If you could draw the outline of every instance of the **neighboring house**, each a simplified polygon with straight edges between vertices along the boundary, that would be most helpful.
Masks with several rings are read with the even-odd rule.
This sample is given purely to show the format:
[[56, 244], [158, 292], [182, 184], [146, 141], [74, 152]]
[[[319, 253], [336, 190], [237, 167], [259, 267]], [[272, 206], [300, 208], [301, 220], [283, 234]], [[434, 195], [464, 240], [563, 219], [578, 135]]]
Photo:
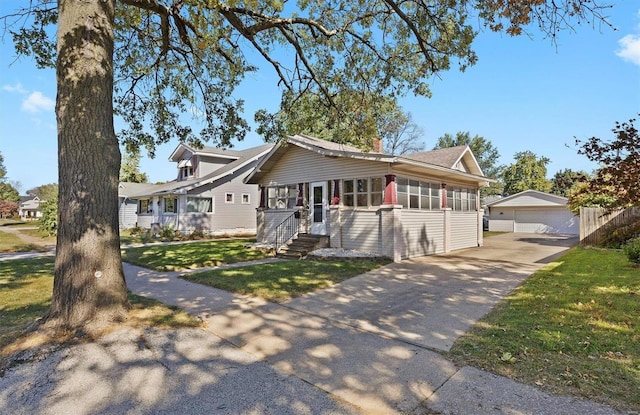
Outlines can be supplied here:
[[294, 217], [303, 218], [300, 233], [328, 235], [330, 246], [372, 252], [397, 260], [482, 245], [482, 212], [479, 205], [479, 188], [492, 181], [484, 176], [470, 148], [463, 146], [401, 156], [395, 156], [374, 152], [363, 152], [357, 148], [301, 135], [295, 135], [280, 142], [263, 158], [245, 182], [259, 185], [261, 191], [260, 206], [258, 210], [258, 242], [281, 244], [277, 237]]
[[255, 166], [260, 158], [272, 148], [272, 143], [244, 150], [226, 150], [210, 147], [194, 149], [185, 144], [179, 144], [170, 157], [170, 161], [177, 163], [177, 180], [162, 184], [119, 183], [120, 228], [128, 228], [136, 226], [143, 228], [170, 227], [177, 231], [190, 232], [198, 230], [211, 234], [225, 234], [256, 233], [255, 209], [258, 205], [258, 186], [243, 183], [243, 179]]
[[533, 233], [579, 234], [579, 218], [571, 213], [567, 207], [567, 198], [534, 190], [528, 190], [510, 196], [499, 199], [487, 204], [490, 231]]
[[21, 201], [19, 207], [19, 215], [23, 220], [30, 219], [37, 219], [42, 217], [42, 212], [40, 209], [40, 205], [43, 201], [38, 198], [37, 196], [33, 197], [28, 196], [26, 197], [21, 197]]

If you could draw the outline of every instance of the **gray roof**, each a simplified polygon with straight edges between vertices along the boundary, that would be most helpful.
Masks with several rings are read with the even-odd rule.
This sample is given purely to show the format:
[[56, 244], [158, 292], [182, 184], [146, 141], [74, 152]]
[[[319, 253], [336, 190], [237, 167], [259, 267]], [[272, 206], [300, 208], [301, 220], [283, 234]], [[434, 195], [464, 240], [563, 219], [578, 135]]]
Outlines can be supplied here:
[[[179, 181], [175, 180], [166, 183], [160, 184], [120, 183], [119, 190], [119, 197], [133, 198], [145, 196], [165, 195], [167, 194], [182, 193], [193, 188], [208, 184], [221, 178], [234, 173], [236, 170], [253, 161], [267, 152], [273, 147], [273, 144], [265, 144], [263, 145], [243, 150], [226, 150], [211, 148], [216, 150], [215, 154], [233, 155], [236, 159], [216, 170], [200, 178]], [[214, 150], [209, 153], [214, 153]]]
[[[261, 160], [256, 168], [245, 180], [246, 183], [258, 183], [262, 174], [274, 167], [279, 160], [288, 145], [294, 145], [327, 156], [331, 156], [367, 160], [405, 166], [407, 168], [435, 171], [439, 171], [445, 174], [451, 174], [460, 175], [484, 182], [493, 182], [494, 180], [484, 176], [476, 160], [468, 146], [461, 146], [412, 154], [412, 155], [395, 156], [387, 154], [374, 152], [365, 152], [360, 149], [350, 145], [323, 140], [304, 135], [294, 135], [282, 140]], [[456, 169], [456, 165], [463, 160], [469, 171], [467, 172]]]
[[449, 168], [452, 168], [464, 154], [468, 147], [465, 145], [459, 146], [439, 149], [403, 155], [402, 157], [422, 162], [436, 165]]

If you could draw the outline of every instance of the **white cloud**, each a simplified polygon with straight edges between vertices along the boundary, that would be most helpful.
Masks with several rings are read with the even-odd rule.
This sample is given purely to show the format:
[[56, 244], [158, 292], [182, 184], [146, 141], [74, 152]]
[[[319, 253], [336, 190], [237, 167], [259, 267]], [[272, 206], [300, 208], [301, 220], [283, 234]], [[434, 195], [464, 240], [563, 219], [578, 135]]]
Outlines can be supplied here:
[[41, 111], [48, 111], [53, 110], [55, 106], [55, 102], [51, 99], [45, 96], [39, 91], [35, 91], [28, 96], [22, 103], [22, 109], [32, 113], [37, 113]]
[[28, 91], [23, 88], [20, 82], [15, 85], [3, 85], [2, 89], [9, 92], [17, 92], [21, 94], [26, 94]]
[[640, 35], [635, 35], [631, 34], [625, 36], [618, 41], [619, 45], [622, 46], [620, 50], [616, 52], [616, 55], [627, 61], [628, 61], [636, 65], [640, 66]]

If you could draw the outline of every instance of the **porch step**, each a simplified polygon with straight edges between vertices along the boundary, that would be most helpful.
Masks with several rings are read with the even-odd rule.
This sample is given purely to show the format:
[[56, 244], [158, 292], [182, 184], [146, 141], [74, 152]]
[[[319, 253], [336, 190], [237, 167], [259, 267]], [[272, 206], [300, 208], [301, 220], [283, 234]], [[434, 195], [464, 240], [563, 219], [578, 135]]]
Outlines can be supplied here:
[[329, 236], [325, 235], [299, 234], [298, 237], [289, 244], [278, 251], [277, 256], [284, 258], [299, 259], [305, 257], [310, 252], [316, 249], [325, 248], [329, 246]]

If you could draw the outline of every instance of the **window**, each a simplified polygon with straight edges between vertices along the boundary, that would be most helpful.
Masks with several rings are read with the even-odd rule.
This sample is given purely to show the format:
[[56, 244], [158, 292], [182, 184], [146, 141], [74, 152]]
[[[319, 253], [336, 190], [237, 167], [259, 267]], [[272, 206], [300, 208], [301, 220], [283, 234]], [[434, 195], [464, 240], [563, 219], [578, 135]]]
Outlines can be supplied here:
[[189, 166], [184, 167], [180, 168], [180, 178], [183, 180], [190, 178], [194, 176], [194, 171], [193, 167]]
[[250, 194], [244, 193], [241, 196], [241, 203], [244, 204], [250, 204]]
[[371, 206], [379, 206], [383, 204], [384, 196], [383, 178], [374, 178], [370, 179], [371, 185]]
[[455, 211], [477, 211], [477, 197], [475, 189], [461, 188], [447, 188], [447, 207]]
[[343, 180], [343, 205], [353, 207], [364, 207], [381, 206], [383, 199], [383, 189], [382, 178], [369, 178], [365, 179], [355, 179]]
[[212, 198], [194, 197], [187, 197], [187, 213], [212, 213]]
[[404, 178], [397, 178], [397, 195], [398, 203], [407, 209], [432, 210], [440, 209], [439, 185], [432, 183], [424, 182], [416, 180]]
[[138, 201], [138, 214], [148, 214], [153, 212], [153, 210], [152, 205], [153, 205], [152, 201], [151, 201], [147, 199], [143, 199]]
[[267, 188], [267, 209], [291, 209], [295, 208], [298, 194], [297, 185], [288, 185], [286, 186], [272, 186]]
[[233, 204], [234, 202], [234, 193], [225, 193], [225, 203]]
[[178, 209], [178, 199], [176, 198], [167, 197], [163, 199], [164, 211], [166, 213], [177, 213]]

